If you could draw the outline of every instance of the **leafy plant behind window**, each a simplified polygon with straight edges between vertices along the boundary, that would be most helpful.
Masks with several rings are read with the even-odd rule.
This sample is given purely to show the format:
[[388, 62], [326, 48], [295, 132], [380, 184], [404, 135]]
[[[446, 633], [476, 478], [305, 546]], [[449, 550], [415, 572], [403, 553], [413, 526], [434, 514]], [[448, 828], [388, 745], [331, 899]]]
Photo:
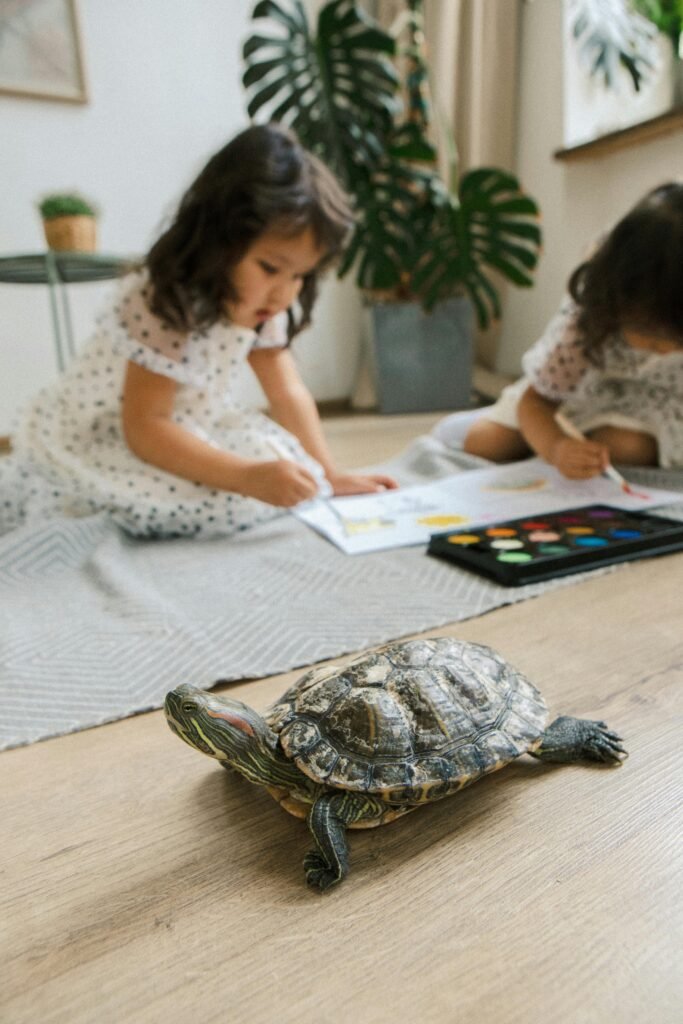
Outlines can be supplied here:
[[683, 43], [683, 0], [633, 0], [635, 10], [653, 23], [658, 30], [668, 36], [672, 43], [675, 56], [679, 59], [683, 57], [682, 49]]

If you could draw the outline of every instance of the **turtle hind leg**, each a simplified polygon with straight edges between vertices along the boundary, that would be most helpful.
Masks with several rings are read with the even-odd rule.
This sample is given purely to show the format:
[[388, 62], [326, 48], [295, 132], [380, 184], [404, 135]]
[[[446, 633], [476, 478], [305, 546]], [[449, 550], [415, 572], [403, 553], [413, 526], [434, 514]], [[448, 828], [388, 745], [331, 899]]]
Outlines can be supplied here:
[[628, 756], [622, 745], [621, 737], [609, 730], [604, 722], [561, 716], [552, 723], [543, 734], [540, 745], [532, 754], [538, 759], [551, 762], [569, 763], [584, 760], [596, 761], [619, 764]]

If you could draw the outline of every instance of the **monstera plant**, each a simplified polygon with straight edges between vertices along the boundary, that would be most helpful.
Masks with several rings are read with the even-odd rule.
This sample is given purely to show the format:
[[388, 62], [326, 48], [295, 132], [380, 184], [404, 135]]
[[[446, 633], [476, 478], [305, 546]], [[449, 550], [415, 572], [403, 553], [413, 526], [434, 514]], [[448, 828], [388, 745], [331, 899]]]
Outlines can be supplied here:
[[446, 184], [437, 170], [437, 153], [431, 140], [431, 107], [424, 47], [421, 0], [404, 0], [401, 32], [387, 33], [370, 17], [359, 0], [327, 0], [320, 10], [314, 32], [301, 0], [261, 0], [252, 11], [259, 28], [244, 44], [245, 71], [243, 78], [251, 118], [284, 122], [337, 173], [355, 203], [356, 225], [338, 275], [354, 270], [366, 300], [359, 381], [368, 380], [368, 387], [355, 387], [352, 402], [358, 406], [377, 404], [383, 413], [460, 408], [470, 404], [473, 343], [472, 308], [483, 328], [501, 315], [499, 295], [492, 271], [519, 286], [530, 286], [540, 247], [537, 205], [523, 193], [515, 176], [494, 168], [481, 168], [459, 175], [455, 158]]
[[429, 137], [430, 106], [422, 38], [421, 2], [409, 0], [406, 4], [408, 42], [397, 65], [397, 42], [374, 22], [356, 0], [332, 0], [322, 6], [314, 34], [301, 0], [261, 0], [252, 11], [260, 29], [243, 46], [246, 68], [243, 78], [251, 118], [284, 122], [295, 130], [302, 142], [335, 170], [355, 202], [357, 225], [339, 274], [355, 266], [357, 283], [367, 293], [418, 301], [428, 311], [442, 300], [463, 292], [470, 297], [482, 327], [501, 314], [498, 292], [488, 273], [493, 270], [519, 286], [530, 286], [540, 247], [537, 205], [521, 189], [514, 175], [494, 168], [473, 169], [445, 184], [436, 169], [437, 155]]

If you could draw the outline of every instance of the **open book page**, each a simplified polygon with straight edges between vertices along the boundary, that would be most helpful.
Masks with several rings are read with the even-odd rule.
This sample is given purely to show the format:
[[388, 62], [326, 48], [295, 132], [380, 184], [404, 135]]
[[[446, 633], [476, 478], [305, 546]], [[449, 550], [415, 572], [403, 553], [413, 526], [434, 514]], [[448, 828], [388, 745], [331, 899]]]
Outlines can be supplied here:
[[473, 527], [523, 516], [540, 515], [568, 508], [601, 503], [632, 512], [683, 501], [682, 493], [638, 485], [629, 495], [610, 479], [599, 477], [584, 481], [569, 480], [541, 459], [533, 458], [514, 463], [466, 471], [433, 482], [375, 494], [312, 501], [298, 506], [294, 511], [300, 519], [329, 539], [346, 553], [354, 554], [427, 543], [431, 534], [461, 527]]

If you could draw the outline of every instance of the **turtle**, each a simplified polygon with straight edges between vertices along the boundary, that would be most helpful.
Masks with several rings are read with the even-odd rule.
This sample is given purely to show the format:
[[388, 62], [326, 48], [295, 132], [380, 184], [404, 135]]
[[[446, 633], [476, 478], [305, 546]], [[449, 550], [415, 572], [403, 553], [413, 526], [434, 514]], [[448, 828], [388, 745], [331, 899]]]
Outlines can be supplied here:
[[548, 725], [548, 710], [539, 690], [520, 672], [489, 646], [446, 637], [390, 642], [343, 665], [328, 664], [308, 670], [262, 716], [244, 703], [185, 683], [167, 693], [164, 710], [171, 729], [189, 745], [267, 789], [285, 811], [307, 821], [316, 846], [303, 858], [306, 882], [321, 892], [340, 882], [350, 871], [346, 830], [384, 825], [424, 804], [445, 798], [526, 753], [547, 762], [601, 761], [618, 766], [627, 755], [620, 738], [604, 722], [561, 716]]

